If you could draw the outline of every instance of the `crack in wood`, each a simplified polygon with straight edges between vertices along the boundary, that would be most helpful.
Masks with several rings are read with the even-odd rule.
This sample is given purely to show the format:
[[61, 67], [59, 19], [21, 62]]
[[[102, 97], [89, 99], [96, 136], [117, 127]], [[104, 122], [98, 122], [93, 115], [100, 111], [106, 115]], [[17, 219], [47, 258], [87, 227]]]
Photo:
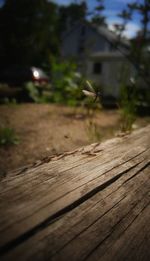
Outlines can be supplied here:
[[126, 180], [125, 183], [132, 179], [139, 174], [140, 174], [140, 171], [141, 173], [144, 169], [149, 167], [150, 165], [150, 161], [147, 163], [139, 170], [131, 177]]
[[76, 208], [87, 200], [89, 199], [104, 189], [109, 186], [113, 183], [130, 170], [136, 167], [139, 163], [135, 164], [135, 165], [120, 173], [111, 179], [102, 184], [91, 191], [90, 191], [82, 197], [69, 205], [65, 207], [46, 219], [42, 222], [17, 238], [7, 243], [2, 247], [0, 247], [0, 255], [4, 255], [7, 252], [18, 246], [20, 244], [27, 240], [34, 235], [43, 229], [59, 219], [60, 218], [65, 214], [71, 211]]
[[[68, 245], [74, 240], [77, 238], [87, 230], [95, 224], [98, 220], [102, 218], [106, 215], [113, 209], [119, 205], [121, 201], [125, 199], [127, 196], [125, 195], [110, 208], [100, 216], [96, 219], [95, 218], [94, 222], [90, 223], [90, 225], [86, 227], [87, 228], [81, 230], [80, 233], [77, 234], [72, 238], [57, 251], [52, 255], [50, 256], [52, 257], [59, 253], [60, 252]], [[107, 237], [106, 235], [106, 240], [111, 234], [112, 232], [115, 226], [116, 228], [118, 224], [121, 223], [121, 222], [132, 210], [133, 209], [139, 204], [139, 201], [138, 201], [132, 205], [131, 209], [129, 209], [129, 211], [119, 220], [118, 221], [113, 227], [111, 230], [111, 231]], [[145, 194], [144, 195], [140, 201], [142, 201], [147, 194], [147, 193]], [[125, 183], [124, 181], [122, 185], [126, 184]], [[105, 241], [105, 239], [103, 240], [101, 241], [103, 242]], [[143, 168], [144, 167], [140, 168], [143, 169]], [[147, 206], [149, 204], [148, 202]]]
[[[136, 135], [132, 133], [126, 141], [122, 138], [115, 140], [107, 146], [107, 144], [100, 146], [96, 144], [95, 147], [89, 146], [87, 150], [80, 149], [57, 156], [56, 160], [61, 160], [56, 164], [46, 164], [45, 170], [52, 168], [50, 172], [42, 174], [43, 167], [38, 164], [30, 168], [24, 168], [23, 173], [27, 174], [18, 179], [16, 183], [6, 178], [6, 183], [2, 186], [5, 200], [13, 198], [12, 203], [12, 209], [5, 204], [1, 204], [2, 211], [6, 207], [1, 219], [1, 224], [2, 232], [4, 236], [1, 241], [4, 245], [0, 247], [0, 256], [8, 257], [7, 255], [29, 244], [33, 241], [38, 242], [39, 238], [45, 236], [45, 232], [50, 232], [62, 225], [64, 221], [78, 213], [78, 218], [74, 220], [79, 222], [78, 231], [70, 230], [74, 233], [68, 239], [68, 234], [65, 243], [59, 245], [59, 239], [57, 236], [66, 230], [66, 228], [59, 233], [56, 229], [57, 248], [55, 253], [50, 253], [51, 257], [63, 252], [64, 253], [73, 246], [80, 245], [81, 240], [83, 243], [83, 247], [79, 247], [82, 253], [78, 253], [83, 261], [89, 258], [102, 244], [111, 246], [112, 242], [106, 239], [120, 236], [126, 231], [132, 232], [133, 228], [129, 229], [134, 222], [142, 214], [144, 210], [149, 204], [149, 187], [148, 178], [150, 162], [148, 160], [148, 144], [146, 144], [146, 134], [148, 134], [149, 126], [147, 129], [139, 131]], [[53, 186], [48, 187], [49, 191], [44, 190], [45, 186], [44, 182], [48, 180], [53, 170], [56, 177], [54, 185], [50, 182]], [[90, 237], [93, 241], [92, 245], [87, 250], [86, 237]], [[78, 157], [70, 157], [64, 168], [63, 164], [67, 162], [62, 158], [74, 154]], [[86, 216], [90, 218], [85, 223], [83, 228], [80, 222]], [[79, 212], [84, 209], [87, 210], [90, 205], [90, 211], [84, 212], [80, 219]], [[26, 200], [25, 196], [29, 196], [32, 191], [33, 193], [33, 200], [29, 202], [28, 197]], [[33, 191], [31, 186], [25, 194], [25, 190], [30, 181], [33, 185]], [[114, 215], [109, 225], [109, 218], [108, 212]], [[49, 159], [45, 159], [45, 164], [54, 159], [50, 157]], [[42, 200], [37, 196], [40, 190], [41, 194]], [[104, 195], [107, 201], [100, 201]], [[102, 203], [95, 203], [99, 205], [93, 208], [95, 201]], [[9, 213], [12, 214], [12, 220], [9, 220]], [[20, 185], [23, 185], [22, 190], [19, 190]], [[116, 197], [112, 200], [113, 192]], [[75, 223], [71, 222], [71, 225], [75, 227]], [[18, 205], [14, 208], [17, 199]], [[36, 184], [37, 175], [39, 180]], [[104, 155], [100, 153], [103, 149]], [[15, 213], [14, 209], [20, 211]], [[96, 213], [91, 214], [94, 209]], [[40, 186], [40, 179], [43, 185]], [[5, 189], [8, 180], [8, 187]], [[102, 234], [99, 239], [99, 232]], [[92, 160], [89, 156], [94, 156]], [[75, 167], [75, 171], [70, 171]], [[25, 187], [23, 182], [27, 182]], [[21, 197], [18, 192], [22, 192]], [[99, 250], [103, 250], [103, 245]], [[115, 149], [116, 153], [112, 154]], [[102, 165], [101, 162], [101, 154], [102, 156]], [[85, 157], [81, 156], [85, 153]], [[113, 163], [112, 162], [110, 157], [112, 157]], [[59, 175], [64, 172], [64, 175]], [[84, 167], [82, 170], [82, 163]]]
[[[136, 202], [128, 212], [114, 225], [108, 235], [100, 242], [95, 246], [96, 247], [92, 249], [84, 259], [81, 259], [84, 261], [88, 259], [103, 243], [104, 245], [104, 242], [110, 238], [116, 227], [120, 224], [121, 224], [122, 220], [126, 218], [132, 210], [136, 208], [136, 207], [139, 203], [139, 202]], [[150, 200], [140, 211], [127, 226], [120, 234], [119, 236], [120, 238], [122, 234], [128, 229], [129, 229], [129, 228], [139, 216], [149, 205], [150, 204]], [[144, 199], [146, 195], [145, 193], [141, 200], [140, 201], [140, 202]]]

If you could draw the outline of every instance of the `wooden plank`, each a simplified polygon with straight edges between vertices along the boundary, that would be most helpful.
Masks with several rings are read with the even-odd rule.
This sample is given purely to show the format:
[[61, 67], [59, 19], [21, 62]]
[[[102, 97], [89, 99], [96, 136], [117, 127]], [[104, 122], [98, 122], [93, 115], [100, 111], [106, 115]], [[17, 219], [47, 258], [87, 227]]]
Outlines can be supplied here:
[[[94, 237], [87, 243], [92, 242], [89, 247], [88, 245], [88, 250], [94, 245], [98, 242], [103, 241], [105, 236], [106, 238], [112, 229], [112, 223], [109, 222], [110, 217], [107, 213], [114, 211], [115, 206], [120, 203], [120, 207], [124, 201], [128, 206], [128, 199], [133, 198], [132, 202], [130, 203], [129, 208], [131, 208], [130, 218], [126, 222], [126, 226], [133, 220], [138, 213], [140, 206], [135, 204], [143, 195], [143, 189], [146, 185], [149, 180], [149, 174], [147, 177], [147, 173], [143, 173], [143, 175], [139, 175], [135, 176], [135, 180], [131, 179], [131, 172], [128, 177], [124, 176], [119, 180], [117, 182], [117, 187], [115, 183], [112, 187], [108, 188], [105, 190], [98, 193], [95, 197], [90, 200], [90, 202], [86, 202], [81, 206], [74, 210], [70, 213], [63, 217], [51, 226], [51, 225], [47, 227], [40, 233], [30, 240], [21, 246], [21, 249], [17, 248], [17, 254], [15, 253], [18, 257], [18, 251], [24, 252], [24, 260], [28, 260], [29, 256], [32, 256], [35, 250], [36, 259], [39, 254], [39, 250], [46, 254], [53, 255], [59, 251], [60, 255], [57, 260], [62, 259], [60, 258], [69, 254], [68, 246], [70, 250], [70, 255], [72, 255], [72, 244], [71, 246], [67, 243], [70, 242], [75, 238], [75, 243], [77, 243], [81, 234], [82, 236], [81, 242], [79, 245], [84, 249], [86, 254], [88, 253], [85, 242], [87, 245], [86, 238]], [[83, 238], [83, 232], [92, 226], [91, 224], [94, 224], [97, 219], [101, 222], [99, 222], [100, 225], [99, 230], [101, 227], [105, 230], [101, 231], [101, 232], [99, 237], [95, 237], [95, 234], [91, 233], [87, 237]], [[125, 212], [129, 212], [125, 205], [123, 205], [123, 211], [119, 211], [117, 206], [116, 212], [123, 216]], [[125, 197], [131, 188], [134, 193], [137, 193], [135, 198], [133, 193], [129, 195], [128, 198]], [[141, 207], [145, 204], [147, 204], [148, 198], [144, 196]], [[60, 251], [67, 244], [67, 249], [65, 248], [66, 253], [63, 255], [63, 251]], [[115, 215], [114, 222], [118, 222]], [[139, 168], [135, 170], [135, 174], [140, 169]], [[74, 260], [79, 260], [76, 255]], [[125, 229], [125, 225], [120, 227]], [[95, 231], [98, 231], [98, 228], [96, 227]], [[32, 243], [32, 249], [29, 248]], [[81, 257], [81, 249], [80, 251], [80, 259]], [[47, 244], [49, 245], [47, 250]]]
[[[13, 194], [11, 195], [7, 194], [3, 201], [9, 203], [9, 205], [4, 204], [4, 210], [1, 215], [0, 220], [2, 225], [1, 234], [3, 231], [8, 232], [0, 240], [0, 242], [8, 238], [13, 237], [19, 232], [23, 233], [22, 229], [25, 231], [29, 228], [33, 227], [37, 222], [37, 224], [43, 220], [43, 216], [50, 217], [48, 216], [53, 215], [60, 210], [73, 203], [77, 200], [82, 198], [88, 193], [99, 186], [107, 182], [118, 175], [123, 171], [132, 167], [137, 164], [135, 158], [131, 159], [132, 151], [130, 155], [131, 160], [126, 162], [118, 167], [118, 171], [115, 169], [116, 165], [115, 161], [109, 163], [100, 168], [96, 166], [95, 168], [90, 171], [82, 172], [83, 168], [79, 170], [73, 174], [76, 174], [73, 180], [68, 179], [68, 183], [60, 183], [56, 184], [48, 190], [39, 189], [35, 197], [35, 193], [26, 194], [21, 198], [15, 198], [13, 202], [11, 200], [13, 198]], [[84, 174], [83, 178], [79, 180], [78, 175], [79, 171], [83, 175]], [[141, 161], [137, 157], [137, 162]], [[143, 155], [142, 153], [141, 160], [142, 160]], [[110, 168], [112, 171], [108, 172]], [[150, 153], [147, 151], [148, 155]], [[11, 225], [11, 230], [9, 229]], [[121, 162], [121, 159], [118, 160]], [[20, 194], [21, 192], [19, 187]], [[8, 200], [10, 199], [10, 203]], [[14, 214], [17, 213], [17, 215]]]
[[[0, 239], [1, 248], [0, 252], [4, 260], [21, 257], [21, 260], [28, 260], [34, 258], [42, 260], [44, 254], [53, 260], [65, 260], [68, 258], [75, 260], [80, 260], [94, 257], [96, 259], [107, 247], [111, 248], [110, 243], [106, 239], [115, 236], [116, 240], [120, 235], [125, 227], [127, 227], [149, 203], [149, 195], [148, 193], [150, 188], [149, 179], [150, 172], [149, 168], [150, 152], [150, 126], [123, 138], [118, 138], [102, 144], [96, 144], [79, 150], [72, 154], [68, 154], [40, 165], [24, 171], [18, 176], [5, 178], [0, 185], [1, 197], [0, 209], [2, 214], [0, 217], [0, 229], [2, 236]], [[117, 227], [116, 234], [112, 234], [112, 228]], [[101, 244], [104, 240], [108, 244]], [[119, 222], [122, 224], [119, 231]], [[78, 250], [75, 254], [73, 250]], [[142, 226], [146, 226], [142, 222]], [[142, 245], [142, 241], [138, 244]]]
[[150, 212], [150, 205], [147, 205], [142, 209], [127, 228], [121, 235], [121, 236], [114, 240], [113, 241], [113, 245], [111, 242], [111, 247], [109, 248], [105, 248], [105, 252], [104, 255], [101, 255], [101, 251], [97, 251], [86, 260], [102, 260], [106, 261], [110, 260], [122, 260], [122, 256], [125, 260], [149, 260], [150, 254], [149, 248], [149, 244], [150, 228], [147, 226], [149, 222]]

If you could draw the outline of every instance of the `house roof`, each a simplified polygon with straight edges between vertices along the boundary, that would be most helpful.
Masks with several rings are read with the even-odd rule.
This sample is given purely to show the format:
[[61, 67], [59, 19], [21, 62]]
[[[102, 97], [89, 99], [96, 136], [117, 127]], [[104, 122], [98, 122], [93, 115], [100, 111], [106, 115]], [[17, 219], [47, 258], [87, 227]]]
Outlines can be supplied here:
[[104, 37], [107, 41], [113, 44], [118, 44], [126, 48], [130, 47], [129, 46], [129, 41], [127, 39], [123, 38], [119, 38], [117, 34], [116, 33], [109, 30], [107, 26], [100, 26], [94, 25], [91, 23], [87, 21], [80, 20], [79, 22], [78, 22], [63, 35], [63, 39], [67, 37], [77, 28], [82, 24], [82, 25], [86, 25], [91, 28], [100, 35]]
[[109, 30], [108, 27], [104, 26], [100, 26], [98, 27], [94, 25], [91, 25], [96, 29], [98, 33], [104, 37], [110, 42], [114, 43], [118, 43], [124, 46], [124, 47], [128, 47], [129, 45], [129, 41], [126, 39], [122, 37], [123, 38], [119, 38], [119, 36], [114, 32]]

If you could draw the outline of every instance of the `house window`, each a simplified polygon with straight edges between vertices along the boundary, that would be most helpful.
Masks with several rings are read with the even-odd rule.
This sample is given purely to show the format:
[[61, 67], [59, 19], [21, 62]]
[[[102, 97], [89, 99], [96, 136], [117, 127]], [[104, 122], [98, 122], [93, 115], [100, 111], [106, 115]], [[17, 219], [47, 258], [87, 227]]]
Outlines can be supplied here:
[[110, 49], [111, 52], [116, 50], [115, 46], [112, 42], [110, 45], [109, 51]]
[[101, 74], [102, 70], [102, 64], [99, 62], [97, 62], [93, 64], [93, 73], [96, 74]]

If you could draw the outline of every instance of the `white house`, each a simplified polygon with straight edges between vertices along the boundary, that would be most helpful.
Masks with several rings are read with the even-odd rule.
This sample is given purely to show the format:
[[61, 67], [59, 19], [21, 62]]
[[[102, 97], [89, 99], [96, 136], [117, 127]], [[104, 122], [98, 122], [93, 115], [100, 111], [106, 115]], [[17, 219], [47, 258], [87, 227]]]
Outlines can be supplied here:
[[129, 62], [126, 57], [128, 50], [129, 44], [127, 40], [119, 40], [115, 33], [111, 32], [107, 27], [98, 27], [94, 26], [88, 22], [80, 21], [64, 34], [62, 41], [61, 54], [64, 59], [73, 59], [77, 62], [78, 66], [80, 72], [83, 73], [88, 80], [92, 80], [96, 85], [100, 86], [101, 91], [104, 97], [111, 97], [118, 98], [119, 94], [120, 86], [120, 82], [121, 72], [124, 66], [132, 66]]

